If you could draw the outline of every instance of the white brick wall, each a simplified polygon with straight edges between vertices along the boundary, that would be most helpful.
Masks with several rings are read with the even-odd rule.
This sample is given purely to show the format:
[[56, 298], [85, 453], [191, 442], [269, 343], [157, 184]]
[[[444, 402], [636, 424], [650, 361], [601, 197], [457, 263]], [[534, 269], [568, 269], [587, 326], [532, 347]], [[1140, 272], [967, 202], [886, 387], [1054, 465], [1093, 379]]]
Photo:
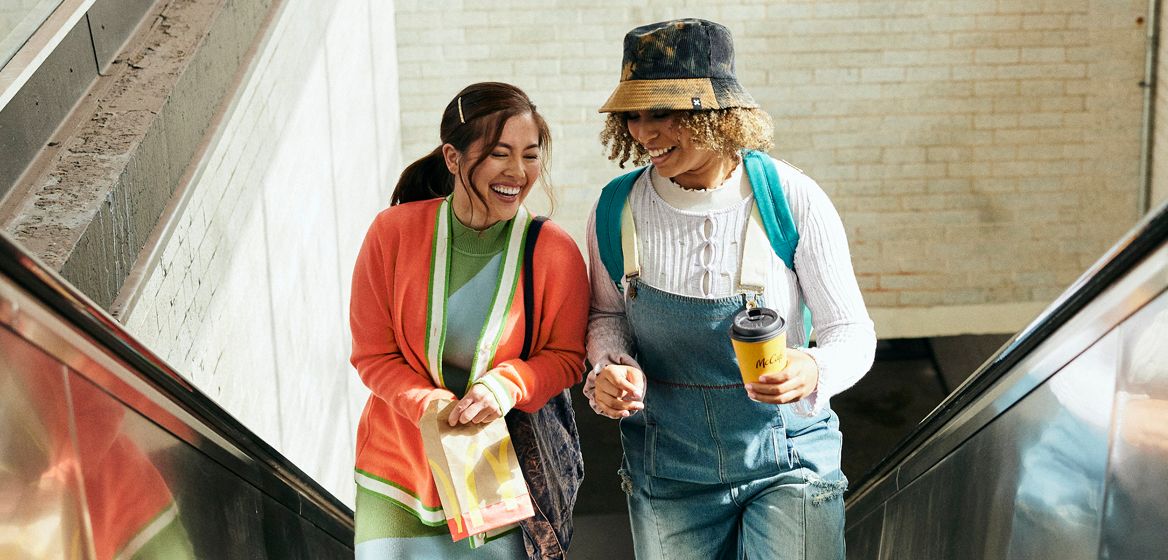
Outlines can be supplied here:
[[335, 3], [306, 0], [285, 0], [237, 93], [189, 188], [190, 194], [156, 269], [149, 271], [138, 303], [125, 318], [129, 330], [283, 454], [349, 504], [353, 499], [352, 468], [356, 422], [367, 393], [347, 361], [349, 346], [347, 311], [351, 268], [366, 228], [376, 211], [385, 205], [400, 162], [396, 63], [392, 4], [378, 0], [342, 0]]
[[703, 2], [475, 0], [437, 2], [398, 0], [397, 33], [401, 86], [403, 159], [408, 162], [435, 147], [440, 110], [463, 85], [480, 80], [508, 80], [526, 89], [552, 124], [554, 139], [552, 178], [560, 205], [554, 218], [582, 241], [586, 217], [602, 185], [619, 170], [604, 159], [597, 137], [603, 118], [595, 112], [618, 81], [622, 35], [633, 26], [676, 17], [704, 17], [727, 25], [735, 35], [739, 78], [777, 122], [776, 155], [806, 170], [832, 195], [848, 227], [856, 268], [881, 337], [1015, 331], [1058, 294], [1136, 220], [1144, 29], [1135, 19], [1146, 14], [1147, 0], [813, 1], [708, 0]]

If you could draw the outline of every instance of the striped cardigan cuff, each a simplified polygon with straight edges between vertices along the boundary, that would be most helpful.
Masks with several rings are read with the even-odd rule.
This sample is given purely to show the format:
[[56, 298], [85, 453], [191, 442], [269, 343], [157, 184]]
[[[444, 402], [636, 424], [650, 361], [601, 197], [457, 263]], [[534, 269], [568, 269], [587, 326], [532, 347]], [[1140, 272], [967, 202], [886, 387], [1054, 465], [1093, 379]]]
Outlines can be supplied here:
[[506, 380], [497, 372], [491, 372], [478, 380], [473, 384], [485, 386], [495, 398], [499, 406], [501, 415], [506, 415], [515, 405], [515, 401], [511, 391], [508, 386], [510, 382]]

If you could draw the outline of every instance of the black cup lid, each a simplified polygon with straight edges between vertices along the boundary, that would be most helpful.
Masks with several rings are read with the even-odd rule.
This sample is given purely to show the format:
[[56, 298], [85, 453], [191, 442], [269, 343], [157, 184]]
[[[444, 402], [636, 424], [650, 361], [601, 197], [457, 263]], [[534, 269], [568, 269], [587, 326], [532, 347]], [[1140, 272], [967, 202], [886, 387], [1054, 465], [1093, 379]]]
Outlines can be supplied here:
[[770, 339], [785, 331], [785, 320], [774, 310], [763, 306], [751, 309], [746, 309], [739, 312], [734, 316], [731, 328], [731, 334], [736, 339], [750, 342]]

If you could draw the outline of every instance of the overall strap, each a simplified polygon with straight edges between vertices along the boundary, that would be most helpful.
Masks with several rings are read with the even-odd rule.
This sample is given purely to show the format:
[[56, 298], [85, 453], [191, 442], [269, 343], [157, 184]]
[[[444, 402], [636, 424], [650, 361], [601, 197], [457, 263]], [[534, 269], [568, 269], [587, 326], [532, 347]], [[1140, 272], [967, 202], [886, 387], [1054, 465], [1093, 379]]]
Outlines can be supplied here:
[[748, 295], [747, 306], [754, 307], [756, 297], [765, 291], [767, 270], [771, 260], [769, 255], [772, 251], [757, 202], [752, 205], [746, 228], [745, 237], [740, 257], [739, 270], [739, 275], [737, 291]]
[[[636, 181], [647, 167], [642, 167], [615, 178], [604, 187], [597, 205], [594, 219], [597, 239], [597, 244], [602, 263], [618, 289], [623, 290], [623, 280], [627, 273], [635, 272], [627, 269], [627, 263], [636, 261], [636, 253], [626, 255], [626, 247], [636, 252], [635, 231], [632, 227], [632, 217], [628, 205], [628, 195]], [[631, 235], [622, 235], [623, 227], [629, 227]]]
[[531, 222], [528, 228], [524, 245], [523, 264], [523, 270], [522, 274], [523, 282], [524, 318], [525, 323], [524, 330], [524, 339], [520, 359], [526, 361], [530, 355], [533, 343], [533, 315], [534, 311], [533, 260], [536, 242], [541, 228], [547, 218], [543, 216], [536, 216]]

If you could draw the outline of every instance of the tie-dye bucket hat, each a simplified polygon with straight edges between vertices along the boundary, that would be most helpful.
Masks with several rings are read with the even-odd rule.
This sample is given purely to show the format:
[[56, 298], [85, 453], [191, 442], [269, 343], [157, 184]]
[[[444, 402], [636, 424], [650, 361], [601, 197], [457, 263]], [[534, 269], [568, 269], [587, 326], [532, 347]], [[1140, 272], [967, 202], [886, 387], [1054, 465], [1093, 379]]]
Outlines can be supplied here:
[[733, 43], [730, 32], [724, 25], [700, 19], [679, 19], [638, 27], [625, 34], [621, 81], [607, 102], [598, 110], [603, 113], [645, 110], [706, 110], [738, 107], [755, 109], [758, 105], [739, 83], [735, 75]]

